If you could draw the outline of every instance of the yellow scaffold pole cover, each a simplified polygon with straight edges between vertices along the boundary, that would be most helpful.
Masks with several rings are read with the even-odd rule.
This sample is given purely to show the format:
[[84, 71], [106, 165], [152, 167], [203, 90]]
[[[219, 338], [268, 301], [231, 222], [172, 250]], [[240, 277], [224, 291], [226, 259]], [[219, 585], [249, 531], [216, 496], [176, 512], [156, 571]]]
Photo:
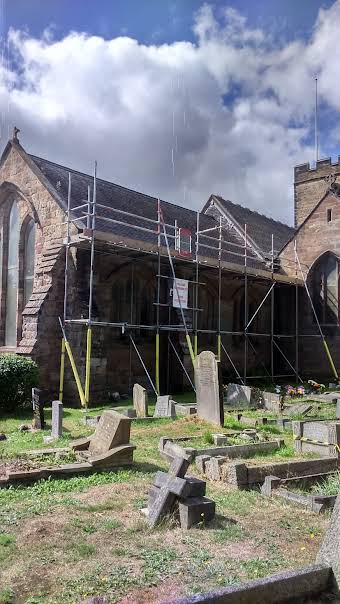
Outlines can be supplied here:
[[63, 399], [64, 377], [65, 363], [65, 342], [64, 338], [62, 338], [61, 343], [61, 350], [60, 367], [60, 371], [59, 392], [59, 399], [62, 403]]
[[160, 394], [160, 386], [159, 365], [159, 354], [160, 346], [159, 333], [156, 333], [156, 340], [155, 361], [155, 382], [157, 393]]
[[328, 345], [325, 339], [323, 339], [323, 344], [326, 351], [327, 356], [334, 374], [334, 375], [338, 381], [339, 377], [333, 361]]
[[66, 340], [65, 342], [65, 346], [70, 362], [74, 376], [78, 390], [79, 395], [81, 403], [83, 407], [86, 407], [86, 401], [83, 389], [81, 383], [80, 379], [74, 359], [70, 345], [68, 341]]
[[92, 331], [90, 327], [88, 327], [87, 334], [87, 340], [86, 357], [86, 361], [85, 384], [85, 397], [86, 405], [87, 407], [89, 403], [90, 383], [91, 358], [92, 336]]
[[192, 345], [191, 339], [189, 334], [186, 334], [187, 345], [188, 345], [190, 355], [193, 366], [195, 369], [195, 357]]

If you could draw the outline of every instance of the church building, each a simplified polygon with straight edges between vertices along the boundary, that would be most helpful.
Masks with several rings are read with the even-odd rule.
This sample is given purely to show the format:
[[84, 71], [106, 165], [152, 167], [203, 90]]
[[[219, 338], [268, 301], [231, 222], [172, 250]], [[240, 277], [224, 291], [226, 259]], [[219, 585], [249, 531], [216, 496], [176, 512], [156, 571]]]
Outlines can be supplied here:
[[[5, 148], [0, 161], [0, 354], [11, 353], [28, 356], [37, 361], [40, 372], [40, 387], [48, 389], [52, 398], [59, 398], [62, 337], [66, 337], [83, 391], [88, 377], [89, 402], [106, 402], [111, 392], [130, 393], [135, 382], [162, 393], [192, 388], [194, 356], [202, 350], [213, 350], [219, 359], [224, 379], [252, 385], [259, 382], [288, 383], [310, 378], [332, 380], [340, 367], [339, 336], [340, 179], [340, 161], [320, 160], [313, 169], [307, 163], [294, 168], [294, 228], [274, 220], [212, 193], [199, 212], [157, 199], [30, 154], [20, 145], [17, 129]], [[65, 358], [64, 398], [69, 401], [80, 397], [68, 352]], [[89, 350], [88, 332], [91, 327], [92, 345]]]

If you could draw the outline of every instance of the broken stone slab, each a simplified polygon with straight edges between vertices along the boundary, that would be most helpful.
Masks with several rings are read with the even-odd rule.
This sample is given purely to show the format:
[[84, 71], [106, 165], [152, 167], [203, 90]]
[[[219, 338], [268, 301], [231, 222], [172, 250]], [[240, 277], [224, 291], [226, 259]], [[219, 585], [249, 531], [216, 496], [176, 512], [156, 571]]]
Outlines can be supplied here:
[[133, 419], [137, 417], [137, 414], [135, 409], [129, 408], [126, 411], [125, 409], [124, 415], [125, 415], [129, 418]]
[[211, 458], [211, 456], [209, 455], [200, 455], [195, 457], [195, 464], [198, 470], [203, 474], [205, 473], [206, 469], [206, 464]]
[[301, 403], [298, 404], [290, 405], [285, 406], [285, 413], [290, 416], [291, 415], [306, 415], [313, 409], [313, 405]]
[[189, 416], [197, 413], [197, 405], [191, 404], [182, 404], [176, 403], [175, 406], [175, 410], [176, 414], [180, 415]]
[[224, 434], [212, 434], [213, 441], [216, 446], [222, 446], [227, 444], [228, 440], [228, 436]]
[[182, 529], [189, 529], [193, 526], [198, 524], [207, 522], [213, 519], [215, 515], [215, 510], [216, 506], [214, 501], [205, 497], [190, 497], [179, 502], [180, 525]]
[[226, 462], [226, 458], [223, 456], [218, 456], [214, 457], [211, 457], [209, 461], [206, 462], [205, 467], [205, 474], [209, 480], [215, 481], [219, 481], [221, 478], [221, 466]]
[[137, 447], [129, 443], [129, 445], [122, 445], [109, 450], [108, 452], [98, 455], [89, 457], [88, 460], [92, 466], [99, 469], [104, 468], [108, 469], [113, 468], [119, 466], [131, 465], [133, 462], [133, 452]]

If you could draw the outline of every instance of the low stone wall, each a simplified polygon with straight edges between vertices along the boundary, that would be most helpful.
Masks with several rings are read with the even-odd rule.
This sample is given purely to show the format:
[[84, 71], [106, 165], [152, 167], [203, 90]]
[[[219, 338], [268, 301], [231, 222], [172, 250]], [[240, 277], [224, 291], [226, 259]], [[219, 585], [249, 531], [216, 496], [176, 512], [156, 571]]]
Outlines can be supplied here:
[[255, 488], [263, 484], [267, 476], [273, 476], [283, 479], [293, 478], [295, 476], [307, 476], [311, 474], [321, 474], [336, 471], [340, 466], [340, 460], [334, 457], [331, 458], [307, 459], [309, 460], [282, 462], [262, 465], [260, 466], [252, 466], [245, 463], [230, 463], [222, 465], [221, 470], [221, 480], [230, 484], [236, 488], [243, 489]]

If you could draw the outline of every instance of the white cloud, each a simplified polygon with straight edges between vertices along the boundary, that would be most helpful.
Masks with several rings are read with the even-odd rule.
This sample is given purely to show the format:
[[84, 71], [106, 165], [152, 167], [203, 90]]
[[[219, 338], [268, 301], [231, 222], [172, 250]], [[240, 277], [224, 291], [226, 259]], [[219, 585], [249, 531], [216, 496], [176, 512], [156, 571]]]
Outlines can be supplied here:
[[198, 41], [158, 45], [144, 45], [126, 36], [110, 40], [75, 32], [57, 41], [49, 31], [40, 40], [18, 31], [11, 31], [9, 36], [16, 69], [0, 68], [0, 100], [5, 126], [16, 124], [22, 129], [21, 142], [29, 152], [90, 172], [94, 157], [99, 161], [100, 176], [171, 201], [199, 208], [213, 192], [285, 221], [293, 221], [293, 165], [312, 159], [314, 151], [304, 143], [312, 123], [314, 75], [318, 74], [320, 97], [334, 110], [340, 110], [339, 57], [338, 33], [340, 26], [340, 0], [328, 10], [321, 10], [310, 41], [300, 40], [280, 47], [262, 30], [249, 28], [244, 17], [228, 6], [217, 18], [210, 5], [204, 5], [195, 17], [194, 30]]

